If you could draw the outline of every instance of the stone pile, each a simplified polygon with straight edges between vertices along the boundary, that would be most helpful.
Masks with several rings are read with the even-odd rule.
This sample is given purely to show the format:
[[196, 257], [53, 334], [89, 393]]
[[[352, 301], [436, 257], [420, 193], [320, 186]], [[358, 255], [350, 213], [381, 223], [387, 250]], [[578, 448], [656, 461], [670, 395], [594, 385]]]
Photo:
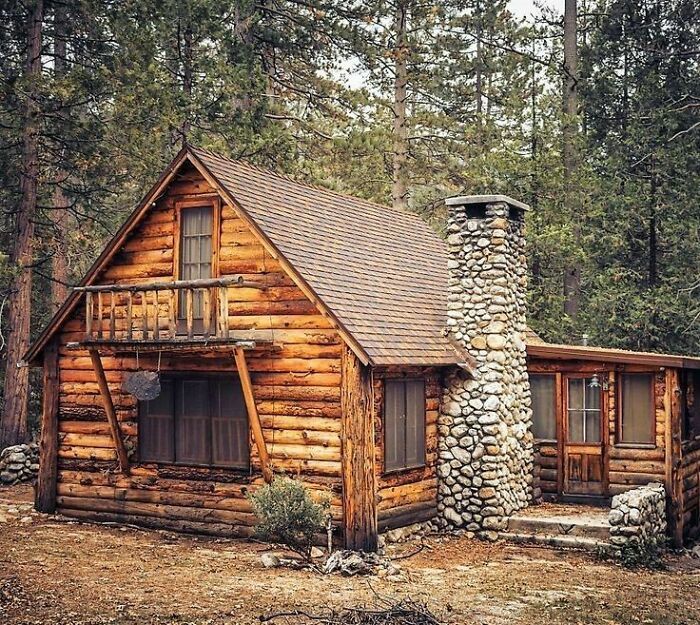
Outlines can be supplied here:
[[0, 454], [0, 485], [10, 485], [22, 482], [30, 481], [36, 478], [39, 468], [39, 446], [35, 443], [30, 443], [6, 447]]
[[664, 485], [656, 483], [649, 484], [626, 492], [613, 497], [608, 519], [610, 526], [610, 541], [615, 549], [622, 549], [627, 543], [634, 542], [643, 544], [661, 545], [665, 539], [667, 526], [666, 511], [666, 497]]
[[449, 251], [448, 330], [451, 337], [476, 359], [474, 376], [457, 369], [447, 376], [439, 421], [439, 461], [438, 522], [443, 530], [464, 529], [495, 540], [498, 530], [504, 529], [509, 515], [527, 506], [532, 497], [533, 469], [533, 441], [531, 431], [530, 393], [526, 367], [525, 322], [526, 268], [523, 205], [514, 201], [497, 198], [489, 202], [450, 206], [448, 245]]

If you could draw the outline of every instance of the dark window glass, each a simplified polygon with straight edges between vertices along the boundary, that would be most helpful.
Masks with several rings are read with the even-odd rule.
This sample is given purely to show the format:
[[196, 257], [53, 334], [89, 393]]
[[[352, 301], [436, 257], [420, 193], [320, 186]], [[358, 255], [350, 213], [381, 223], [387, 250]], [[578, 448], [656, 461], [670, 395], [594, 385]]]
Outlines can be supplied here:
[[140, 403], [139, 447], [141, 460], [184, 464], [247, 468], [249, 459], [249, 433], [247, 413], [239, 380], [235, 378], [212, 378], [189, 376], [161, 379], [162, 394], [154, 400]]
[[683, 425], [683, 436], [684, 440], [693, 440], [700, 435], [700, 371], [690, 370], [683, 371], [684, 385], [683, 395], [685, 399]]
[[[180, 241], [179, 276], [181, 280], [207, 279], [212, 277], [212, 250], [213, 210], [211, 206], [183, 208], [180, 214], [180, 222], [181, 236]], [[203, 313], [202, 291], [195, 291], [193, 295], [193, 319], [202, 319]], [[181, 291], [179, 304], [180, 318], [184, 319], [186, 315], [185, 292]]]
[[385, 424], [385, 471], [392, 471], [425, 465], [425, 385], [423, 380], [385, 380]]
[[593, 378], [568, 378], [568, 438], [569, 442], [592, 443], [601, 443], [601, 391], [600, 382], [595, 382]]
[[556, 379], [553, 375], [529, 375], [532, 401], [533, 429], [534, 438], [546, 440], [552, 440], [556, 439], [556, 395], [555, 391]]
[[650, 374], [622, 374], [620, 381], [621, 391], [620, 395], [621, 409], [621, 442], [628, 443], [653, 443], [655, 439], [655, 412], [653, 402], [653, 389], [654, 377]]

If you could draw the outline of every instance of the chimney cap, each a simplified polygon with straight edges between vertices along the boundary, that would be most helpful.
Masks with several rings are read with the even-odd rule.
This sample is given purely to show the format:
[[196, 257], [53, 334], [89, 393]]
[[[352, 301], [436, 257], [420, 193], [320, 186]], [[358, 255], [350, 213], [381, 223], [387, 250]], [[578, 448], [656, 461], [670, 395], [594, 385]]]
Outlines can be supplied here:
[[447, 206], [456, 206], [476, 204], [484, 204], [505, 203], [518, 209], [525, 211], [531, 211], [530, 207], [524, 203], [505, 195], [473, 195], [469, 196], [455, 196], [444, 199]]

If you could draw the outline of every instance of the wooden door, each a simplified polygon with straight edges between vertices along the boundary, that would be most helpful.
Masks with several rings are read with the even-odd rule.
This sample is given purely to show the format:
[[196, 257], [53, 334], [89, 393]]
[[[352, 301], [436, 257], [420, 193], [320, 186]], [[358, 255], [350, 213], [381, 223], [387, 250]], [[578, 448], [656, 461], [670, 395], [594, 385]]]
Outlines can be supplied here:
[[581, 375], [568, 375], [564, 377], [563, 441], [563, 466], [564, 472], [563, 489], [565, 495], [582, 495], [599, 496], [606, 494], [605, 455], [606, 425], [605, 410], [606, 400], [601, 381], [607, 378], [603, 375], [595, 376], [588, 374]]

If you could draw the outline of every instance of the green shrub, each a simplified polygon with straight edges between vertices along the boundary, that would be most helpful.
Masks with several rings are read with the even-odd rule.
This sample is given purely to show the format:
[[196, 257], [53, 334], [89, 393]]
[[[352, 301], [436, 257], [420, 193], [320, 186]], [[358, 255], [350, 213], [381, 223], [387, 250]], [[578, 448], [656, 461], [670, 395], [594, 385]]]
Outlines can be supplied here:
[[314, 535], [324, 531], [330, 502], [327, 498], [318, 503], [313, 501], [307, 488], [296, 480], [277, 475], [270, 484], [262, 487], [248, 496], [258, 520], [255, 530], [256, 536], [263, 540], [280, 542], [309, 561]]

